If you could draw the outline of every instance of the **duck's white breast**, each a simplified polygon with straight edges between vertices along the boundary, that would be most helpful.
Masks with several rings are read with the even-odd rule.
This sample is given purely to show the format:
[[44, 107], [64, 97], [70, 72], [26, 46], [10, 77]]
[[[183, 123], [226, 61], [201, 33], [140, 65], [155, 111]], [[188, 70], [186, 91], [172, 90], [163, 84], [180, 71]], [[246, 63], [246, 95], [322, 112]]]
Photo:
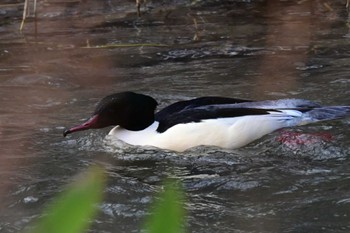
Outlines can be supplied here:
[[178, 151], [183, 151], [189, 148], [202, 145], [215, 146], [232, 149], [241, 147], [277, 129], [284, 127], [289, 126], [286, 122], [290, 122], [291, 116], [256, 115], [258, 116], [246, 116], [242, 117], [226, 118], [203, 120], [201, 122], [197, 122], [182, 124], [178, 124], [170, 128], [162, 133], [158, 133], [156, 130], [159, 124], [157, 121], [143, 131], [131, 131], [118, 127], [113, 128], [109, 134], [112, 137], [133, 145], [146, 145]]

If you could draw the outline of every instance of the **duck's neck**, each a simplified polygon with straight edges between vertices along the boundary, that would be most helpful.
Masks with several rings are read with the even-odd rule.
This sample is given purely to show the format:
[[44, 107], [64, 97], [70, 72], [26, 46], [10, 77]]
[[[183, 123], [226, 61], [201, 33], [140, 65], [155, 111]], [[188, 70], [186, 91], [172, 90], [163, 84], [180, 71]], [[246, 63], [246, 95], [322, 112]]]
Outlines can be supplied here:
[[155, 121], [154, 116], [154, 114], [146, 116], [140, 116], [136, 115], [125, 120], [120, 124], [118, 125], [123, 128], [130, 131], [140, 131], [145, 129], [152, 125]]
[[135, 136], [141, 137], [145, 136], [150, 133], [154, 133], [157, 132], [157, 129], [159, 125], [159, 123], [158, 121], [154, 121], [153, 123], [146, 128], [142, 130], [135, 131], [126, 129], [121, 126], [117, 126], [110, 130], [109, 134], [107, 135], [115, 135], [120, 139], [127, 142], [126, 138], [129, 138], [129, 136], [131, 141], [132, 139], [132, 137], [137, 137]]

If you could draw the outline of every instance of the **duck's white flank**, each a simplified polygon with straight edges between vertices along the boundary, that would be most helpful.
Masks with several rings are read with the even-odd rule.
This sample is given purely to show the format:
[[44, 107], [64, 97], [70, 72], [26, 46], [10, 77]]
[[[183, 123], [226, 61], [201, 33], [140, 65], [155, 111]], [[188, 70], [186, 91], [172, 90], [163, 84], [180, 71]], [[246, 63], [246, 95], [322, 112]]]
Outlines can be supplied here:
[[295, 110], [289, 110], [281, 112], [274, 112], [268, 115], [255, 115], [230, 118], [210, 119], [197, 122], [176, 125], [161, 133], [156, 132], [159, 122], [154, 122], [150, 127], [140, 131], [132, 131], [126, 130], [118, 126], [113, 128], [108, 135], [113, 139], [118, 139], [133, 145], [147, 145], [177, 151], [183, 151], [189, 148], [202, 145], [215, 146], [231, 149], [239, 148], [259, 138], [280, 128], [294, 126], [300, 123], [302, 113]]

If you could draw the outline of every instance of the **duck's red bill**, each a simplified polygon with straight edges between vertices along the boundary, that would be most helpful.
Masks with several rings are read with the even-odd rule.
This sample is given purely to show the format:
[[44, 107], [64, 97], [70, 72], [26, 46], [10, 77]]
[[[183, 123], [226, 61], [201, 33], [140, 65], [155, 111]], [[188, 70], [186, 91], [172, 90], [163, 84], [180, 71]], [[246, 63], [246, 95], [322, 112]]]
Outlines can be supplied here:
[[93, 128], [95, 128], [97, 124], [98, 120], [98, 115], [94, 115], [88, 120], [84, 123], [80, 125], [76, 126], [64, 131], [63, 134], [64, 138], [65, 137], [69, 134], [74, 132], [86, 130]]

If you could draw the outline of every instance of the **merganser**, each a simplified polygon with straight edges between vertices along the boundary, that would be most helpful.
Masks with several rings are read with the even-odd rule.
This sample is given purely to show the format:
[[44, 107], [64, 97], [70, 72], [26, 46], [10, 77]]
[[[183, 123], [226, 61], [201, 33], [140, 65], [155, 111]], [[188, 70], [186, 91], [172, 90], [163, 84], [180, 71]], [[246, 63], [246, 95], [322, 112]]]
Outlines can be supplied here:
[[150, 146], [177, 151], [183, 151], [192, 147], [201, 146], [214, 146], [230, 149], [242, 147], [256, 140], [269, 133], [281, 128], [296, 126], [322, 121], [337, 119], [350, 116], [350, 106], [322, 106], [309, 100], [297, 99], [288, 99], [257, 101], [220, 97], [204, 97], [178, 102], [166, 107], [155, 114], [157, 101], [149, 96], [132, 92], [123, 92], [107, 96], [99, 102], [91, 118], [84, 123], [64, 131], [63, 136], [75, 132], [90, 129], [96, 129], [111, 126], [115, 126], [108, 134], [110, 138], [121, 140], [131, 145]]

